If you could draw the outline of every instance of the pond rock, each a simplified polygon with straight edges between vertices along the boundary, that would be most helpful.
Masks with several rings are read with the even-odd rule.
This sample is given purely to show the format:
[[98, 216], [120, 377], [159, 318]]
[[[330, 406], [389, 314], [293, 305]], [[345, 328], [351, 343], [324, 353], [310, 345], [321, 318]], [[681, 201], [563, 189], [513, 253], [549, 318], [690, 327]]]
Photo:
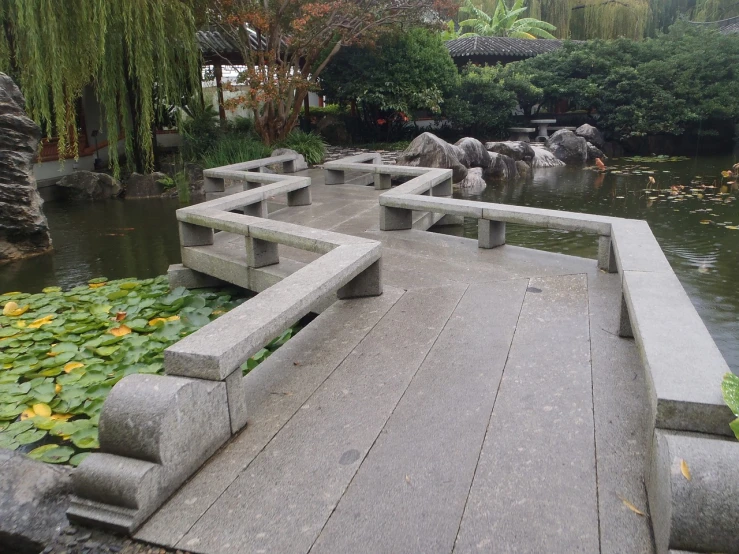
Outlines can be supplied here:
[[591, 125], [587, 124], [583, 124], [574, 131], [576, 135], [583, 138], [601, 150], [605, 146], [605, 141], [600, 131], [595, 127]]
[[[296, 151], [291, 149], [285, 148], [277, 148], [272, 151], [271, 156], [277, 156], [289, 154], [294, 154], [298, 156], [297, 160], [294, 162], [295, 170], [296, 172], [308, 169], [308, 165], [303, 156]], [[281, 166], [278, 171], [281, 172]]]
[[453, 182], [461, 182], [467, 175], [467, 169], [460, 161], [457, 154], [451, 145], [429, 132], [425, 132], [414, 139], [405, 151], [401, 152], [396, 159], [397, 165], [420, 167], [445, 168], [453, 170]]
[[587, 162], [594, 162], [598, 158], [602, 160], [606, 159], [605, 155], [600, 149], [589, 142], [587, 142]]
[[108, 174], [81, 170], [65, 176], [56, 184], [63, 191], [62, 194], [67, 198], [73, 200], [102, 200], [119, 196], [122, 192], [122, 188], [120, 182]]
[[464, 137], [454, 144], [464, 152], [465, 160], [464, 164], [468, 167], [486, 168], [490, 165], [491, 159], [490, 155], [483, 144], [477, 139], [469, 137]]
[[489, 142], [485, 145], [487, 150], [508, 156], [512, 158], [516, 161], [523, 161], [530, 164], [533, 160], [535, 155], [534, 151], [530, 143], [522, 141], [504, 141], [500, 142]]
[[459, 161], [463, 166], [469, 169], [471, 167], [468, 159], [465, 150], [454, 144], [449, 144], [452, 150]]
[[584, 165], [587, 160], [587, 142], [584, 138], [577, 136], [573, 131], [563, 129], [557, 131], [549, 137], [546, 143], [547, 148], [553, 153], [555, 157], [562, 161], [567, 165]]
[[521, 160], [517, 160], [515, 163], [518, 174], [519, 177], [526, 178], [530, 177], [532, 173], [532, 169], [529, 164]]
[[64, 466], [56, 466], [32, 460], [21, 454], [5, 450], [0, 450], [0, 538], [0, 551], [19, 554], [39, 552], [58, 534], [59, 530], [67, 526], [66, 510], [69, 504], [69, 495], [71, 491], [70, 467]]
[[24, 109], [25, 101], [20, 91], [11, 78], [0, 72], [0, 263], [48, 252], [51, 248], [51, 240], [47, 221], [42, 210], [43, 202], [38, 192], [33, 172], [33, 165], [38, 153], [38, 144], [41, 137], [41, 129], [26, 114]]
[[491, 162], [489, 166], [483, 170], [483, 176], [493, 179], [508, 179], [510, 180], [518, 178], [518, 173], [515, 160], [507, 155], [492, 152], [490, 154], [491, 158]]
[[125, 196], [127, 199], [134, 198], [141, 198], [160, 197], [166, 188], [162, 181], [170, 179], [166, 174], [159, 172], [155, 172], [148, 174], [140, 174], [135, 172], [130, 175], [125, 184]]
[[538, 145], [531, 147], [534, 152], [534, 157], [531, 164], [532, 168], [545, 168], [556, 167], [566, 165], [562, 161], [557, 158], [548, 150], [543, 146]]
[[478, 167], [470, 168], [467, 175], [457, 186], [467, 194], [479, 194], [486, 188], [487, 184], [483, 177], [483, 169]]

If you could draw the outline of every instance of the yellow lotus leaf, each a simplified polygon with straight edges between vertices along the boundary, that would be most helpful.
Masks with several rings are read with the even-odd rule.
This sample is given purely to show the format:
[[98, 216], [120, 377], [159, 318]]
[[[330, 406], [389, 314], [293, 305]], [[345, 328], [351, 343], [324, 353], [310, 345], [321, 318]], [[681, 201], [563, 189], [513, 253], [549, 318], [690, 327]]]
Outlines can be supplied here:
[[25, 328], [27, 326], [26, 322], [21, 320], [14, 323], [14, 326], [21, 329]]
[[70, 419], [73, 415], [74, 414], [52, 414], [50, 417], [51, 419], [59, 421], [66, 421]]
[[739, 226], [726, 226], [725, 228], [727, 229], [734, 230], [739, 230]]
[[11, 369], [13, 368], [13, 364], [5, 364], [3, 367], [3, 369]]
[[32, 408], [28, 408], [21, 413], [20, 417], [21, 421], [22, 421], [31, 417], [35, 417], [37, 415]]
[[11, 292], [3, 293], [2, 296], [13, 296], [22, 294], [23, 293], [16, 291]]
[[94, 289], [102, 287], [107, 283], [93, 283], [88, 285], [90, 287], [88, 288]]
[[[224, 314], [225, 312], [224, 310], [217, 309], [216, 311], [215, 309], [212, 313], [213, 316], [218, 316]], [[622, 197], [616, 197], [619, 198], [624, 198]]]
[[178, 315], [174, 315], [167, 318], [166, 321], [175, 321], [180, 320], [180, 316]]
[[55, 393], [58, 394], [62, 391], [62, 385], [57, 383], [55, 386]]
[[72, 361], [65, 364], [64, 369], [65, 373], [69, 373], [75, 369], [79, 368], [84, 367], [84, 364], [80, 362]]
[[148, 323], [150, 326], [154, 326], [160, 323], [165, 323], [167, 320], [164, 318], [158, 317], [160, 318], [155, 318], [149, 321]]
[[733, 175], [731, 171], [727, 170], [721, 172], [722, 176], [726, 178], [730, 177]]
[[51, 323], [52, 319], [54, 318], [54, 314], [50, 314], [46, 316], [45, 316], [34, 321], [27, 326], [30, 328], [39, 328], [44, 325]]
[[122, 336], [124, 336], [131, 333], [132, 332], [130, 328], [125, 325], [121, 325], [118, 327], [109, 329], [107, 332], [117, 337]]
[[17, 303], [13, 301], [9, 301], [11, 302], [6, 303], [3, 309], [3, 315], [12, 317], [16, 317], [21, 315], [25, 313], [29, 308], [28, 304], [20, 308]]
[[45, 417], [50, 417], [52, 412], [51, 409], [47, 404], [43, 403], [39, 403], [32, 406], [33, 412], [37, 415]]

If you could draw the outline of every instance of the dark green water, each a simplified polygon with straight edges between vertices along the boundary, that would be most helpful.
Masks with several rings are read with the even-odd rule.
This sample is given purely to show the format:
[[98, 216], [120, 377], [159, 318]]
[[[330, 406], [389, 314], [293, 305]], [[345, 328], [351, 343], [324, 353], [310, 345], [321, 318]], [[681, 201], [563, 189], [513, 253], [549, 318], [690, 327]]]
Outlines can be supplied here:
[[15, 290], [26, 292], [38, 292], [44, 287], [58, 285], [67, 289], [102, 275], [111, 279], [129, 277], [146, 278], [166, 273], [169, 264], [180, 262], [179, 242], [175, 211], [180, 206], [176, 199], [143, 199], [139, 200], [113, 200], [102, 202], [46, 202], [43, 207], [51, 229], [54, 253], [0, 266], [0, 293]]
[[[580, 212], [646, 220], [721, 351], [734, 372], [739, 371], [739, 229], [726, 228], [739, 225], [739, 203], [736, 185], [726, 187], [721, 195], [722, 170], [730, 169], [737, 159], [730, 157], [717, 157], [679, 162], [648, 163], [613, 160], [611, 165], [628, 173], [616, 174], [569, 168], [537, 169], [532, 179], [515, 183], [490, 182], [483, 191], [455, 190], [455, 197], [501, 203]], [[559, 232], [509, 225], [507, 229], [507, 242], [511, 244], [593, 258], [597, 252], [596, 236], [571, 232]], [[696, 196], [671, 194], [671, 185], [692, 186]], [[477, 236], [476, 221], [467, 220], [463, 230], [456, 231], [470, 237]], [[717, 188], [698, 189], [698, 182], [711, 186], [715, 181]], [[651, 185], [648, 179], [651, 174], [657, 183]], [[688, 345], [691, 337], [684, 337]]]

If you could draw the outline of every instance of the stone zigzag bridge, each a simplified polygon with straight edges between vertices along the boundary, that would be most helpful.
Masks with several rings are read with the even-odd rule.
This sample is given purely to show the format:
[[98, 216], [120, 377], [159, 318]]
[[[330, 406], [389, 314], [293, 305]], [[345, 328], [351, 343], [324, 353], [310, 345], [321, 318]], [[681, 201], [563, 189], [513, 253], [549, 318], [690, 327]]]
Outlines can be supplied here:
[[[330, 162], [320, 169], [293, 174], [295, 156], [281, 156], [205, 171], [209, 202], [178, 210], [183, 264], [169, 269], [172, 284], [199, 287], [226, 281], [260, 294], [165, 351], [165, 376], [130, 375], [116, 385], [104, 405], [100, 422], [100, 453], [91, 454], [73, 474], [76, 495], [68, 514], [71, 519], [119, 529], [143, 541], [200, 553], [253, 552], [596, 552], [739, 551], [739, 444], [729, 438], [731, 413], [721, 400], [720, 382], [728, 368], [645, 222], [452, 199], [451, 170], [380, 165], [380, 155], [371, 154]], [[599, 241], [598, 261], [504, 245], [506, 223], [594, 233]], [[239, 365], [309, 311], [321, 315], [244, 378]], [[462, 216], [479, 220], [478, 241], [428, 232], [428, 227], [458, 221]], [[260, 173], [260, 167], [283, 163], [283, 174]], [[391, 190], [391, 176], [410, 178]]]

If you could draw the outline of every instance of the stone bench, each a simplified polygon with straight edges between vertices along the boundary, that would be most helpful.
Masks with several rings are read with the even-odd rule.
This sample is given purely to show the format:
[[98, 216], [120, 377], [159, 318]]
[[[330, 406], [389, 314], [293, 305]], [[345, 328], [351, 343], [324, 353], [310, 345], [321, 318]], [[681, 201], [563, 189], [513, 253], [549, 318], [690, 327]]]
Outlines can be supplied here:
[[177, 211], [183, 261], [198, 261], [195, 275], [227, 277], [220, 272], [218, 255], [208, 256], [208, 249], [217, 247], [214, 231], [244, 236], [246, 256], [245, 267], [233, 263], [231, 268], [244, 268], [251, 284], [252, 271], [280, 265], [278, 243], [322, 255], [286, 273], [267, 275], [267, 284], [256, 288], [264, 291], [165, 350], [164, 357], [165, 375], [129, 375], [115, 385], [102, 406], [99, 431], [100, 451], [90, 454], [73, 473], [74, 495], [67, 513], [71, 520], [102, 525], [128, 534], [136, 529], [219, 448], [247, 424], [246, 390], [241, 364], [309, 312], [325, 304], [332, 294], [341, 299], [381, 295], [380, 242], [266, 219], [266, 198], [287, 193], [289, 205], [310, 205], [310, 178], [247, 172], [251, 169], [286, 159], [282, 156], [207, 171], [212, 185], [219, 186], [226, 179], [255, 183], [260, 186]]

